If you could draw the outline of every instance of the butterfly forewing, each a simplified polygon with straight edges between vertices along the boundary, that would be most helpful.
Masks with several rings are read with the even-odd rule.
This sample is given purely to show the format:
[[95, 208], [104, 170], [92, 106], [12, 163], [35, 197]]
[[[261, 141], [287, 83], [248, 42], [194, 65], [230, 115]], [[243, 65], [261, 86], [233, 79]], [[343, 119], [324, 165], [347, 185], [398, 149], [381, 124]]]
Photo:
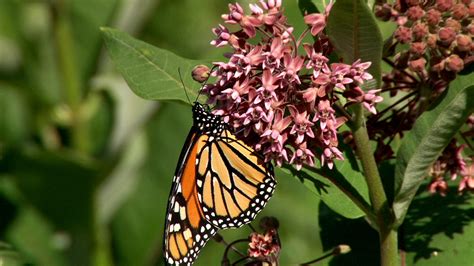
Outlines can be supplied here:
[[170, 196], [165, 226], [164, 245], [165, 258], [168, 264], [175, 265], [191, 265], [202, 247], [216, 232], [217, 228], [203, 218], [203, 214], [196, 188], [196, 170], [195, 163], [197, 152], [203, 143], [200, 135], [191, 132], [181, 154], [180, 159], [184, 162], [177, 168]]

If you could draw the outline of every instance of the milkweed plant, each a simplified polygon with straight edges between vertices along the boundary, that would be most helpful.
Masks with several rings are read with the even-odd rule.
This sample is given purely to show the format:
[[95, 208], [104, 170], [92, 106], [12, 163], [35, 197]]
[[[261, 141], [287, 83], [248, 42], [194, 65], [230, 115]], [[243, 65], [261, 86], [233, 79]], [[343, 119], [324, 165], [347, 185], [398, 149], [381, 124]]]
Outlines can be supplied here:
[[[110, 55], [134, 92], [147, 99], [179, 100], [187, 102], [179, 81], [178, 68], [184, 73], [183, 82], [188, 95], [202, 95], [214, 114], [221, 116], [238, 137], [262, 155], [264, 160], [303, 180], [321, 180], [332, 186], [346, 197], [379, 235], [380, 265], [399, 265], [404, 248], [398, 241], [398, 231], [417, 192], [425, 190], [443, 196], [451, 194], [461, 197], [474, 191], [474, 173], [472, 141], [474, 134], [474, 77], [472, 72], [474, 23], [474, 4], [470, 1], [443, 0], [431, 1], [406, 0], [391, 4], [379, 1], [372, 7], [361, 0], [341, 0], [320, 4], [320, 10], [310, 1], [298, 1], [302, 14], [298, 28], [289, 23], [281, 0], [262, 0], [246, 6], [236, 3], [229, 4], [221, 22], [211, 30], [215, 37], [209, 44], [225, 54], [220, 60], [203, 62], [188, 61], [170, 53], [140, 42], [116, 30], [102, 29]], [[246, 254], [240, 252], [239, 262], [267, 261], [277, 266], [279, 254], [285, 251], [278, 235], [278, 215], [262, 219], [262, 231], [252, 233], [248, 238], [228, 243], [220, 236], [215, 239], [227, 246], [222, 262], [230, 264], [227, 253], [242, 241], [248, 243]], [[139, 77], [145, 72], [163, 80], [160, 86], [145, 86]], [[124, 50], [128, 50], [143, 64], [127, 65]], [[329, 254], [340, 255], [348, 252], [350, 248], [342, 243]], [[379, 26], [382, 20], [391, 31], [384, 31], [384, 41]], [[176, 91], [170, 95], [164, 84]], [[362, 183], [347, 182], [358, 177]], [[151, 65], [157, 65], [159, 70], [146, 68]], [[320, 258], [302, 264], [307, 266]], [[335, 210], [343, 215], [346, 210]]]

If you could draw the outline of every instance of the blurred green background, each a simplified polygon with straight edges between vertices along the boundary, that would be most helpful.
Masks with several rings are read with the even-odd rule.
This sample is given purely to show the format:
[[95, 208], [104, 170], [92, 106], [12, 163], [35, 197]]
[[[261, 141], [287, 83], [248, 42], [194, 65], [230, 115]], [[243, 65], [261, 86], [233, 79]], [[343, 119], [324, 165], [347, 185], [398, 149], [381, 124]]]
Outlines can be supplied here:
[[[220, 23], [220, 15], [226, 12], [229, 1], [212, 0], [0, 0], [0, 265], [163, 265], [161, 246], [167, 200], [173, 174], [180, 150], [191, 124], [190, 106], [173, 102], [161, 103], [142, 100], [134, 95], [114, 68], [104, 49], [99, 27], [108, 26], [127, 32], [137, 38], [185, 57], [209, 62], [221, 59], [224, 51], [210, 46], [213, 35], [210, 29]], [[339, 244], [350, 244], [353, 251], [346, 255], [324, 261], [318, 265], [378, 265], [378, 236], [362, 219], [350, 220], [336, 214], [320, 201], [318, 195], [310, 191], [297, 180], [281, 171], [277, 171], [278, 186], [275, 195], [253, 225], [258, 229], [258, 220], [264, 216], [275, 216], [280, 222], [280, 235], [282, 243], [281, 265], [295, 265], [321, 256]], [[473, 255], [468, 252], [474, 240], [472, 197], [453, 196], [442, 198], [422, 193], [414, 202], [400, 237], [400, 243], [406, 248], [408, 265], [442, 265], [450, 261], [451, 265], [472, 265]], [[225, 245], [210, 241], [199, 256], [196, 265], [220, 265]], [[289, 21], [298, 33], [304, 30], [297, 0], [286, 0], [284, 4]], [[249, 236], [249, 226], [221, 232], [227, 242]], [[384, 38], [391, 34], [384, 30]], [[387, 30], [391, 25], [381, 24]]]

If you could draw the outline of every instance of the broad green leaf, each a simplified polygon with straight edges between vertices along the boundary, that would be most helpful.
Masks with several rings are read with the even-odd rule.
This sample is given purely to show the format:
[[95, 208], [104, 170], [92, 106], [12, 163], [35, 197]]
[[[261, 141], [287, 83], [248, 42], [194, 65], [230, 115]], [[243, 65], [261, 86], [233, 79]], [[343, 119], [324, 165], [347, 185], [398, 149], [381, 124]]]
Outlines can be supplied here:
[[471, 265], [474, 260], [474, 254], [472, 250], [474, 243], [474, 197], [468, 193], [460, 196], [456, 191], [458, 181], [454, 181], [450, 187], [446, 197], [431, 194], [426, 190], [416, 196], [409, 209], [403, 226], [404, 230], [400, 230], [401, 236], [404, 240], [404, 249], [407, 253], [406, 258], [406, 265], [426, 266], [449, 265]]
[[108, 24], [120, 1], [114, 0], [70, 0], [70, 18], [74, 41], [74, 49], [80, 77], [84, 81], [90, 78], [94, 71], [98, 62], [97, 58], [99, 54], [102, 45], [102, 41], [100, 27]]
[[25, 261], [24, 260], [19, 253], [13, 250], [11, 246], [5, 243], [1, 242], [0, 243], [0, 265], [17, 266], [25, 265]]
[[474, 72], [466, 76], [460, 76], [450, 84], [448, 88], [438, 101], [433, 104], [430, 109], [421, 115], [416, 121], [412, 129], [405, 135], [397, 155], [397, 160], [395, 168], [395, 197], [393, 207], [396, 218], [397, 226], [402, 223], [409, 206], [429, 168], [439, 156], [443, 150], [474, 110]]
[[89, 135], [87, 146], [88, 154], [93, 154], [97, 156], [103, 155], [109, 143], [115, 120], [115, 102], [107, 90], [94, 90], [89, 93], [87, 98], [84, 102], [82, 108], [83, 119], [87, 121], [88, 137]]
[[25, 97], [18, 88], [12, 88], [0, 85], [0, 146], [11, 146], [21, 144], [29, 136], [31, 128], [31, 110]]
[[103, 28], [102, 31], [109, 54], [119, 71], [123, 76], [134, 93], [143, 98], [154, 100], [179, 100], [188, 103], [184, 89], [180, 79], [178, 70], [181, 70], [182, 76], [186, 89], [191, 101], [196, 98], [199, 85], [191, 79], [191, 70], [201, 62], [182, 58], [172, 53], [135, 39], [125, 33], [109, 28]]
[[134, 174], [129, 175], [127, 179], [136, 179], [135, 181], [123, 179], [122, 183], [126, 185], [135, 182], [133, 189], [129, 192], [129, 196], [113, 218], [112, 223], [112, 237], [117, 254], [118, 265], [143, 265], [152, 264], [154, 260], [161, 261], [163, 256], [161, 247], [165, 216], [171, 183], [181, 148], [191, 125], [191, 111], [189, 106], [166, 103], [160, 106], [160, 111], [147, 126], [146, 137], [144, 145], [148, 148], [142, 168]]
[[[6, 232], [6, 236], [9, 242], [11, 242], [22, 255], [24, 255], [24, 260], [35, 265], [44, 265], [57, 266], [66, 265], [65, 251], [71, 243], [71, 239], [63, 232], [54, 232], [54, 227], [40, 214], [33, 208], [25, 203], [19, 210], [19, 212], [16, 218], [11, 224]], [[7, 265], [11, 264], [3, 264]]]
[[[369, 203], [368, 189], [363, 175], [351, 164], [350, 159], [347, 159], [343, 161], [335, 161], [335, 167], [331, 170], [326, 167], [317, 170], [319, 174], [310, 171], [306, 169], [299, 171], [291, 170], [291, 173], [295, 176], [308, 188], [319, 196], [324, 203], [332, 209], [332, 210], [345, 217], [353, 219], [364, 216], [365, 214], [342, 190], [346, 191], [356, 197], [359, 201], [364, 202], [365, 206], [370, 209], [368, 201]], [[325, 176], [330, 177], [330, 179], [326, 178]]]
[[8, 170], [15, 179], [17, 185], [26, 200], [50, 221], [57, 230], [61, 230], [71, 239], [71, 244], [67, 251], [72, 263], [82, 265], [90, 265], [95, 245], [94, 195], [98, 173], [95, 166], [88, 162], [70, 155], [66, 152], [58, 153], [29, 150], [8, 158]]
[[339, 55], [343, 57], [345, 63], [350, 64], [360, 58], [363, 62], [370, 61], [372, 64], [369, 71], [380, 84], [381, 77], [381, 64], [383, 42], [380, 31], [373, 15], [364, 0], [337, 0], [333, 6], [328, 19], [328, 23], [326, 29], [333, 45], [334, 44]]
[[317, 13], [321, 13], [320, 12], [319, 10], [323, 10], [325, 9], [318, 9], [318, 8], [315, 2], [321, 3], [323, 1], [309, 0], [298, 0], [298, 6], [303, 16], [307, 14]]

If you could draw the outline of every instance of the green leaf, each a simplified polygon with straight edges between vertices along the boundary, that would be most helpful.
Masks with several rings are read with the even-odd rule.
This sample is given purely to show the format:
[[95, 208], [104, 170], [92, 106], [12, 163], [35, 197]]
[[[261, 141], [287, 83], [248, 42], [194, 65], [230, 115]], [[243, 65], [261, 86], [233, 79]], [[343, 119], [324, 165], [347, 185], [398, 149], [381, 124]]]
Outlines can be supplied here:
[[122, 184], [126, 185], [135, 182], [129, 196], [113, 218], [112, 223], [112, 237], [119, 263], [116, 265], [154, 265], [153, 260], [162, 261], [161, 247], [167, 203], [172, 179], [181, 148], [191, 125], [191, 111], [189, 106], [166, 103], [160, 106], [160, 112], [152, 120], [147, 128], [144, 146], [148, 148], [145, 155], [146, 160], [140, 170], [128, 176], [128, 179], [137, 179], [136, 181], [122, 179]]
[[364, 0], [337, 0], [333, 6], [328, 19], [328, 23], [326, 28], [331, 41], [339, 55], [343, 57], [344, 61], [349, 64], [360, 58], [362, 62], [369, 61], [373, 63], [368, 70], [380, 84], [381, 78], [381, 63], [383, 42], [381, 34], [374, 17]]
[[133, 38], [127, 34], [110, 28], [102, 28], [103, 34], [108, 51], [118, 70], [123, 76], [134, 93], [143, 98], [154, 100], [179, 100], [188, 103], [184, 89], [180, 79], [178, 70], [181, 70], [182, 76], [186, 89], [191, 101], [196, 100], [198, 84], [191, 79], [191, 72], [193, 68], [202, 62], [182, 58], [170, 52], [158, 48]]
[[55, 234], [52, 224], [50, 223], [32, 207], [25, 204], [19, 210], [19, 212], [16, 218], [8, 228], [6, 235], [7, 239], [24, 255], [24, 260], [35, 265], [47, 265], [56, 266], [67, 265], [64, 251], [71, 243], [66, 234], [58, 232]]
[[94, 194], [98, 172], [95, 166], [84, 160], [73, 156], [65, 152], [57, 153], [29, 150], [19, 154], [10, 156], [7, 163], [9, 172], [15, 177], [16, 184], [26, 200], [48, 219], [57, 230], [62, 230], [71, 240], [71, 245], [68, 250], [70, 261], [80, 265], [90, 265], [95, 245], [95, 225]]
[[97, 60], [102, 44], [100, 29], [101, 26], [107, 25], [110, 20], [120, 1], [112, 0], [72, 0], [70, 3], [71, 18], [70, 18], [73, 34], [76, 58], [80, 75], [83, 81], [86, 81], [93, 73], [97, 64]]
[[400, 231], [404, 240], [404, 249], [407, 253], [406, 258], [406, 265], [426, 266], [447, 265], [471, 265], [474, 260], [474, 253], [471, 251], [474, 244], [474, 197], [470, 194], [460, 195], [456, 193], [458, 180], [453, 182], [447, 181], [450, 183], [449, 191], [445, 197], [431, 194], [426, 190], [416, 196], [412, 203], [408, 212], [403, 226], [404, 230]]
[[[303, 16], [307, 14], [317, 13], [321, 13], [320, 12], [315, 2], [320, 3], [323, 1], [307, 0], [298, 0], [298, 6]], [[324, 10], [323, 8], [322, 10]]]
[[466, 76], [460, 76], [451, 83], [449, 87], [436, 103], [432, 105], [429, 110], [422, 114], [416, 121], [411, 131], [406, 134], [403, 140], [397, 155], [397, 160], [395, 168], [395, 196], [393, 207], [396, 218], [396, 224], [400, 225], [403, 221], [409, 206], [429, 168], [439, 156], [443, 150], [467, 119], [474, 109], [474, 72]]
[[1, 242], [0, 243], [0, 265], [17, 266], [25, 265], [25, 261], [24, 260], [19, 253], [13, 250], [11, 246], [5, 243]]
[[104, 154], [108, 144], [109, 144], [110, 138], [115, 120], [115, 101], [107, 90], [95, 90], [90, 92], [83, 104], [82, 109], [83, 118], [87, 123], [88, 136], [92, 136], [88, 140], [87, 146], [88, 154], [92, 154], [99, 156]]
[[18, 88], [11, 88], [0, 85], [0, 146], [22, 144], [29, 135], [31, 128], [31, 111], [27, 101], [22, 93], [20, 93]]
[[299, 171], [294, 170], [291, 168], [286, 168], [304, 184], [308, 188], [319, 196], [324, 203], [332, 209], [332, 210], [345, 217], [353, 219], [361, 217], [365, 215], [365, 212], [359, 208], [357, 204], [343, 192], [343, 190], [351, 194], [364, 204], [366, 208], [370, 208], [369, 203], [368, 189], [364, 177], [359, 171], [355, 170], [349, 159], [342, 161], [336, 161], [335, 166], [332, 170], [325, 167], [321, 169], [314, 169], [316, 172], [312, 172], [306, 169]]

